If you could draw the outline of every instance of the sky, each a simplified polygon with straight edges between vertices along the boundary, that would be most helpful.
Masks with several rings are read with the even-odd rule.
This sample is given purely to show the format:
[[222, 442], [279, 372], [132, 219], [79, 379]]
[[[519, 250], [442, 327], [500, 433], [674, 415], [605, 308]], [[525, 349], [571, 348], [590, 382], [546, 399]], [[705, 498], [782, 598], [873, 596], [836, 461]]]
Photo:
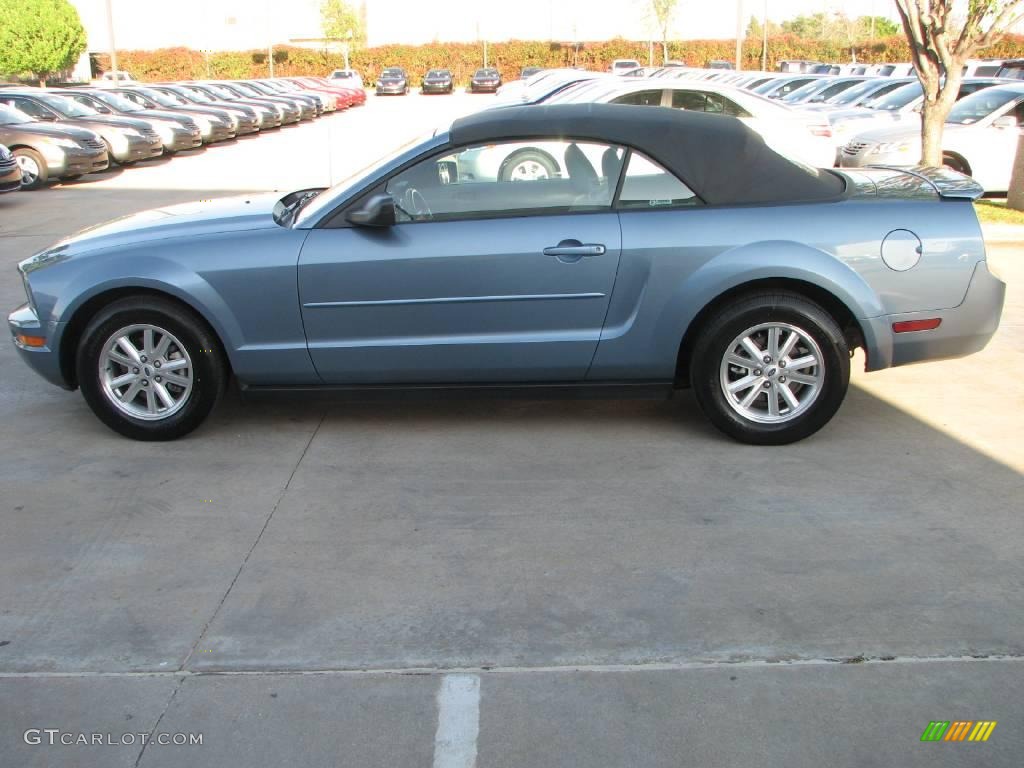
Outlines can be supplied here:
[[[413, 0], [366, 0], [369, 45], [395, 43], [416, 44], [434, 41], [473, 41], [482, 37], [494, 41], [513, 39], [600, 40], [618, 37], [641, 40], [657, 35], [649, 15], [650, 0]], [[155, 5], [137, 0], [110, 0], [115, 18], [115, 37], [118, 49], [143, 49], [182, 46], [198, 49], [225, 50], [257, 48], [269, 42], [282, 45], [292, 39], [321, 37], [318, 0], [173, 0], [174, 13], [154, 13]], [[675, 39], [734, 38], [736, 29], [737, 0], [679, 0], [670, 37]], [[768, 18], [777, 21], [824, 10], [845, 12], [850, 15], [878, 14], [896, 17], [892, 0], [767, 0]], [[78, 9], [88, 34], [90, 51], [109, 47], [104, 0], [70, 0]], [[763, 15], [766, 0], [740, 0], [744, 29], [751, 15]]]

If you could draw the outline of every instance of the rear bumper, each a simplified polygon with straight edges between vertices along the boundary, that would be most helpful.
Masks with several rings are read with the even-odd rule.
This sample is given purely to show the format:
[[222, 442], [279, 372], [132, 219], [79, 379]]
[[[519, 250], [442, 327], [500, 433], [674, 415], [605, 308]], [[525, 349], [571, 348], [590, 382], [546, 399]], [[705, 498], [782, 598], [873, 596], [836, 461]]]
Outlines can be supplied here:
[[[886, 315], [864, 321], [869, 327], [865, 329], [874, 337], [874, 344], [869, 343], [867, 371], [921, 362], [962, 357], [983, 350], [998, 328], [1005, 297], [1006, 285], [989, 271], [986, 261], [977, 264], [966, 294], [960, 305], [950, 309]], [[942, 323], [935, 330], [904, 333], [894, 333], [892, 327], [895, 322], [940, 318]]]

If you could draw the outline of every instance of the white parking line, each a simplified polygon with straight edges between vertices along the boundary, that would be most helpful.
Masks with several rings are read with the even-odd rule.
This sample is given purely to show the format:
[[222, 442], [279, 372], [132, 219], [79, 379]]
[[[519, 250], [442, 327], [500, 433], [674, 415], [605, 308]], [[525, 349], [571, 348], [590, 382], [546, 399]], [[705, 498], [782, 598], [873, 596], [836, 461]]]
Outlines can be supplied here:
[[438, 723], [435, 738], [434, 757], [433, 768], [475, 768], [476, 764], [479, 724], [480, 676], [469, 674], [450, 674], [443, 677], [437, 696], [438, 706]]

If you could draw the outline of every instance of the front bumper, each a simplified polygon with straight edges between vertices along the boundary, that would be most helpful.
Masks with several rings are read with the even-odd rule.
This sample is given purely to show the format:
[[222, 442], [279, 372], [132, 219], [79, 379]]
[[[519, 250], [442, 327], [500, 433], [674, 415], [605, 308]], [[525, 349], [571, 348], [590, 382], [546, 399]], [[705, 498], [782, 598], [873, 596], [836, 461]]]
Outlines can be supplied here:
[[197, 130], [193, 133], [188, 131], [176, 131], [172, 134], [174, 138], [168, 143], [164, 143], [163, 147], [166, 152], [173, 152], [186, 151], [200, 147], [202, 144], [201, 132]]
[[116, 161], [120, 163], [131, 162], [148, 159], [162, 155], [163, 151], [163, 142], [158, 138], [154, 140], [140, 139], [133, 139], [129, 138], [127, 141], [127, 147], [113, 150], [113, 156]]
[[498, 83], [481, 83], [471, 82], [470, 87], [471, 92], [477, 93], [488, 92], [495, 93], [501, 85]]
[[54, 162], [47, 158], [48, 167], [51, 177], [76, 176], [105, 170], [109, 167], [110, 162], [107, 150], [105, 148], [94, 150], [62, 150], [63, 160]]
[[0, 193], [16, 191], [21, 188], [21, 183], [22, 173], [20, 167], [15, 164], [11, 168], [0, 171]]
[[[867, 371], [921, 362], [962, 357], [983, 350], [998, 328], [1005, 297], [1006, 285], [989, 271], [986, 261], [981, 261], [976, 266], [966, 294], [959, 306], [949, 309], [885, 315], [865, 320], [867, 335], [874, 337], [874, 344], [869, 343]], [[941, 318], [941, 324], [933, 330], [894, 334], [892, 327], [895, 322]]]
[[[63, 377], [58, 353], [49, 346], [50, 341], [57, 337], [60, 323], [49, 323], [44, 329], [31, 305], [24, 304], [9, 314], [8, 320], [13, 342], [20, 356], [29, 367], [49, 382], [65, 389], [73, 389], [72, 385]], [[44, 338], [48, 345], [40, 347], [29, 347], [17, 342], [18, 334]]]
[[378, 85], [376, 89], [376, 95], [398, 95], [406, 93], [407, 88], [406, 84], [400, 83], [390, 84]]
[[421, 93], [451, 93], [453, 90], [453, 83], [423, 83], [421, 86]]

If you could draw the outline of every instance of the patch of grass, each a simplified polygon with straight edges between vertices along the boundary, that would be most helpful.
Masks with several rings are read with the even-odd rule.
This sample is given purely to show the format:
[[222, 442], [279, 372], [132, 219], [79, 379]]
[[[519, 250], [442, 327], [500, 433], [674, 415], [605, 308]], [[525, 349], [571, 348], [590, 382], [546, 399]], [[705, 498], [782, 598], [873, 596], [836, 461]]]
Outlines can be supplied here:
[[977, 200], [974, 205], [980, 221], [986, 222], [1024, 225], [1024, 212], [1007, 208], [1005, 200]]

